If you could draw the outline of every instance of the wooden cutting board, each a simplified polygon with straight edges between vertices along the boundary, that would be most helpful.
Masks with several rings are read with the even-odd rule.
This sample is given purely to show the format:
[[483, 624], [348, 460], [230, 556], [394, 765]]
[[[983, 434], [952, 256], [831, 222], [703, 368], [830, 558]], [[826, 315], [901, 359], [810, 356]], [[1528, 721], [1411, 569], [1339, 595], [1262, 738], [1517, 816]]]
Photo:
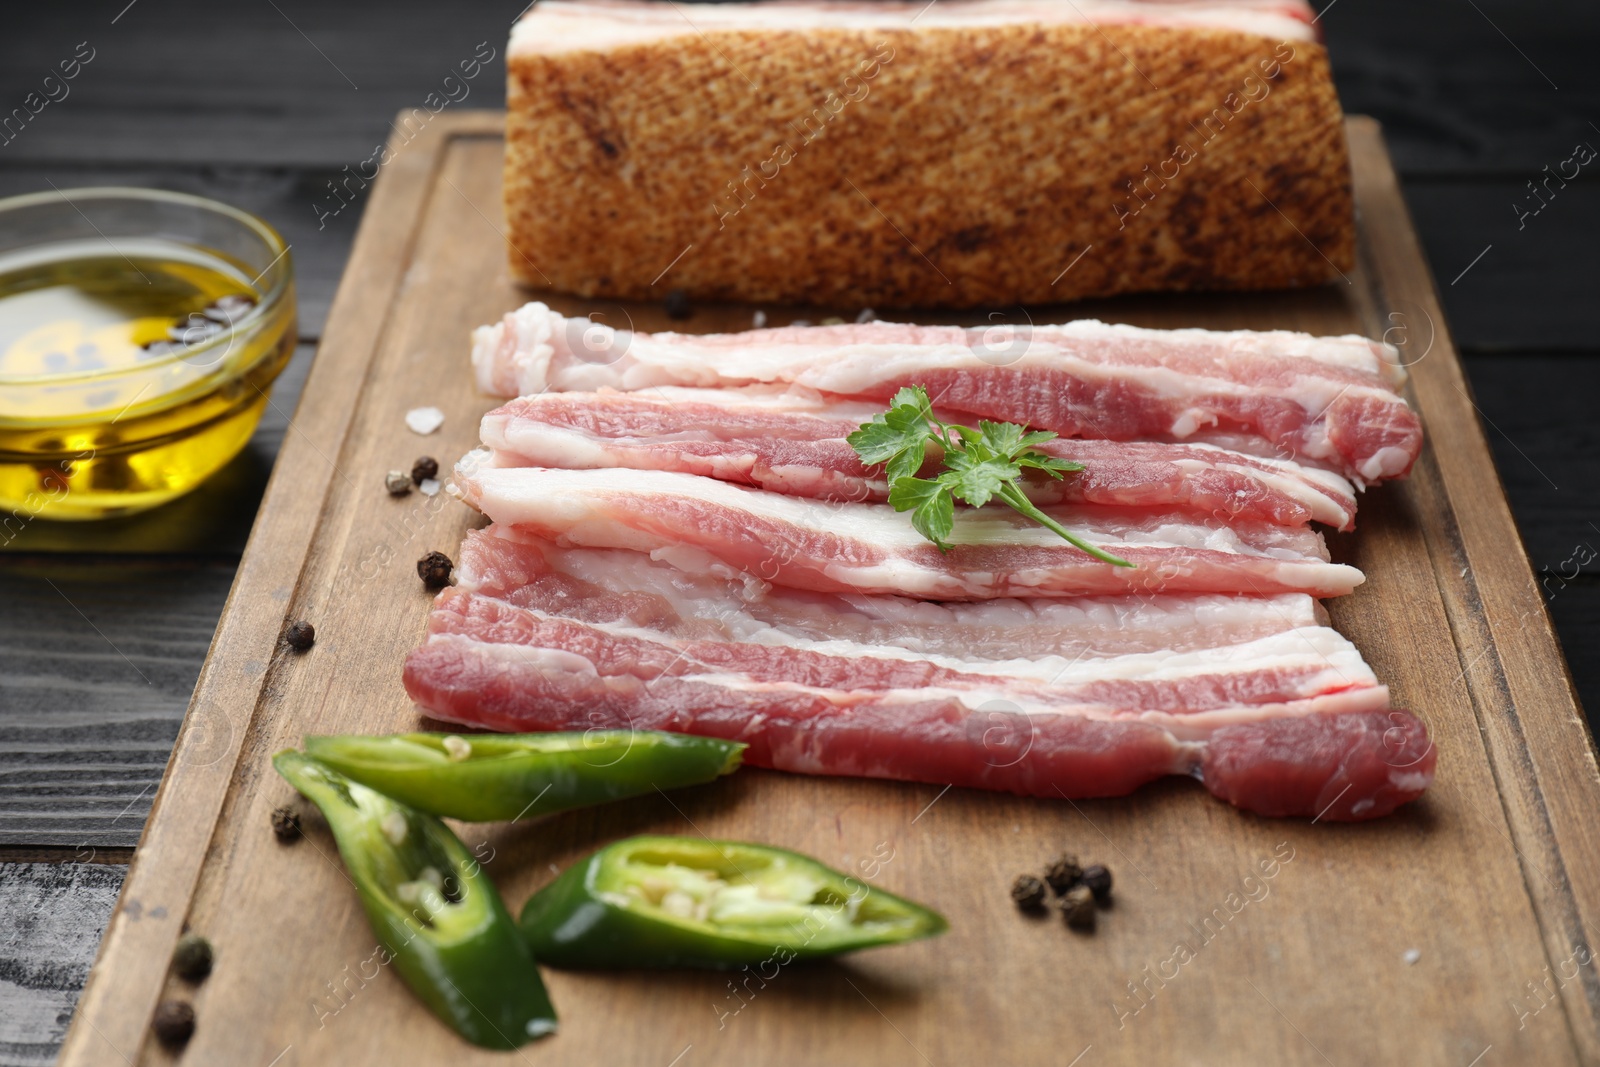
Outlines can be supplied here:
[[[471, 388], [466, 332], [530, 298], [509, 283], [499, 223], [500, 115], [440, 115], [395, 157], [375, 189], [297, 416], [280, 458], [165, 779], [62, 1055], [63, 1065], [171, 1062], [148, 1028], [161, 998], [192, 999], [199, 1025], [182, 1061], [196, 1064], [277, 1065], [513, 1062], [654, 1067], [830, 1063], [916, 1064], [1504, 1064], [1600, 1062], [1600, 974], [1588, 951], [1600, 904], [1600, 783], [1592, 746], [1374, 121], [1349, 121], [1359, 207], [1360, 265], [1346, 283], [1302, 292], [1149, 297], [1033, 311], [1035, 322], [1091, 315], [1155, 327], [1276, 328], [1386, 336], [1406, 355], [1429, 442], [1410, 479], [1366, 494], [1357, 534], [1330, 537], [1335, 557], [1365, 569], [1367, 584], [1329, 608], [1396, 697], [1426, 720], [1439, 750], [1437, 782], [1423, 800], [1384, 820], [1353, 826], [1258, 818], [1232, 810], [1189, 781], [1167, 781], [1114, 801], [1050, 802], [925, 785], [799, 777], [748, 769], [717, 785], [554, 817], [532, 825], [460, 828], [514, 910], [558, 869], [603, 843], [643, 831], [766, 841], [805, 851], [942, 910], [953, 926], [945, 938], [761, 976], [705, 973], [546, 974], [563, 1022], [559, 1036], [508, 1055], [462, 1044], [376, 962], [375, 941], [319, 820], [295, 846], [277, 843], [268, 813], [295, 797], [268, 760], [308, 732], [391, 732], [424, 724], [400, 686], [400, 660], [419, 641], [430, 600], [412, 566], [430, 548], [452, 553], [477, 516], [444, 496], [389, 498], [382, 475], [428, 452], [449, 462], [475, 444], [477, 418], [493, 404]], [[1006, 896], [1010, 881], [1065, 848], [1111, 866], [1117, 901], [1092, 938], [1019, 915]], [[218, 953], [214, 975], [196, 989], [167, 974], [173, 944], [185, 929], [209, 936]], [[748, 327], [751, 308], [701, 308], [687, 326], [705, 331]], [[293, 618], [313, 620], [320, 639], [305, 656], [279, 650], [279, 631]], [[405, 429], [404, 412], [432, 403], [448, 414], [440, 433], [423, 439]], [[636, 329], [666, 328], [659, 307], [627, 307]], [[542, 297], [569, 313], [591, 310], [573, 299]], [[774, 325], [800, 313], [767, 309]]]

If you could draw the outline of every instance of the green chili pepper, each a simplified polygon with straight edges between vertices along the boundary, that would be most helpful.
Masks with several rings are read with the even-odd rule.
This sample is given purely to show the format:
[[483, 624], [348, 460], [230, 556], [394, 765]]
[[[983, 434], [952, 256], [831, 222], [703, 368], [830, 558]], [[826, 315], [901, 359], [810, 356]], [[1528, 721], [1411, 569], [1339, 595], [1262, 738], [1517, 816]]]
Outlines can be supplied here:
[[276, 770], [323, 811], [373, 928], [387, 957], [419, 998], [466, 1039], [482, 1047], [508, 1049], [556, 1031], [557, 1019], [530, 952], [494, 887], [461, 841], [438, 818], [409, 808], [349, 779], [314, 759], [290, 749], [274, 756]]
[[454, 735], [418, 733], [380, 737], [350, 736], [306, 737], [306, 752], [351, 778], [422, 811], [467, 821], [500, 821], [531, 817], [668, 789], [709, 782], [738, 768], [746, 744], [718, 739], [652, 731], [615, 730], [580, 733]]
[[939, 914], [791, 851], [762, 845], [671, 836], [640, 836], [617, 842], [573, 866], [529, 900], [519, 920], [536, 956], [547, 964], [574, 968], [693, 967], [719, 968], [829, 956], [878, 945], [900, 943], [945, 932], [948, 924]]

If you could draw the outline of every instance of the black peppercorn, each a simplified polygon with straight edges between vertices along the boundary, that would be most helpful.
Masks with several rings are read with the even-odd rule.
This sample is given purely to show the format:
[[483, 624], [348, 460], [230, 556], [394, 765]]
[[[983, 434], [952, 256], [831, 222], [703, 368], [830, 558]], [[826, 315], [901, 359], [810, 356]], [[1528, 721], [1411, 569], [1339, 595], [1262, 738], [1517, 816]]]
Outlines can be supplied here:
[[1096, 916], [1093, 892], [1085, 885], [1079, 884], [1069, 889], [1060, 899], [1057, 904], [1068, 925], [1076, 929], [1091, 930], [1095, 927]]
[[186, 1001], [163, 1001], [157, 1008], [153, 1020], [153, 1029], [159, 1041], [169, 1047], [179, 1047], [187, 1043], [192, 1036], [195, 1028], [195, 1014], [191, 1005]]
[[285, 631], [284, 640], [288, 647], [297, 652], [303, 652], [309, 650], [315, 642], [315, 629], [313, 625], [302, 620], [293, 622]]
[[1037, 910], [1045, 903], [1047, 892], [1044, 883], [1036, 877], [1025, 874], [1017, 877], [1011, 889], [1011, 897], [1018, 907], [1027, 910]]
[[419, 486], [424, 480], [435, 478], [439, 471], [439, 464], [435, 458], [428, 456], [422, 456], [415, 461], [411, 469], [411, 480]]
[[449, 557], [438, 551], [431, 551], [417, 562], [417, 572], [425, 586], [430, 589], [440, 589], [450, 584], [453, 568], [453, 564]]
[[1075, 855], [1064, 853], [1046, 869], [1045, 880], [1057, 895], [1063, 894], [1082, 881], [1083, 871]]
[[669, 291], [664, 302], [664, 309], [669, 318], [676, 320], [688, 319], [692, 314], [692, 310], [686, 290], [678, 287]]
[[205, 979], [211, 972], [214, 958], [212, 947], [208, 940], [201, 935], [190, 933], [180, 938], [173, 955], [172, 964], [174, 972], [180, 977], [188, 981], [197, 983]]
[[1097, 904], [1103, 907], [1109, 905], [1111, 897], [1112, 883], [1112, 874], [1104, 865], [1094, 865], [1085, 869], [1083, 873], [1083, 884], [1091, 890]]
[[280, 841], [288, 843], [296, 840], [300, 835], [300, 820], [297, 813], [288, 808], [280, 807], [273, 810], [271, 814], [271, 824], [273, 831]]

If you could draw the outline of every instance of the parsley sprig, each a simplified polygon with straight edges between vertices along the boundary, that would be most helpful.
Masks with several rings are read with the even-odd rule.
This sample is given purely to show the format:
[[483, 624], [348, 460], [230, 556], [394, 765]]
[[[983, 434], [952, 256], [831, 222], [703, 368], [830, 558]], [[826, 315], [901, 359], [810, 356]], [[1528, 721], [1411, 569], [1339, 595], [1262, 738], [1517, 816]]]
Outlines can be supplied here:
[[[1054, 478], [1085, 469], [1081, 464], [1042, 453], [1032, 446], [1057, 438], [1054, 432], [1026, 430], [1024, 426], [980, 420], [978, 429], [943, 422], [933, 416], [930, 398], [921, 385], [899, 389], [888, 409], [846, 437], [866, 465], [884, 465], [890, 489], [889, 502], [896, 511], [911, 511], [913, 528], [944, 551], [950, 551], [956, 499], [980, 508], [996, 498], [1095, 558], [1119, 566], [1134, 566], [1071, 533], [1033, 504], [1019, 485], [1025, 470], [1039, 470]], [[930, 441], [942, 449], [944, 470], [931, 479], [918, 478]]]

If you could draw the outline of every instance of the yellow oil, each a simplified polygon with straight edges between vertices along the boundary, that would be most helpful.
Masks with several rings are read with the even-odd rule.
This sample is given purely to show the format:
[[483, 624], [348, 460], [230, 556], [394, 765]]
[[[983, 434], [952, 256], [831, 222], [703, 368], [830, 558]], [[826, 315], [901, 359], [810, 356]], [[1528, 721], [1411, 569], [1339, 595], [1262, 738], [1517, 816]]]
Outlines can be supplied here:
[[32, 254], [21, 265], [0, 263], [0, 528], [33, 518], [85, 519], [144, 510], [196, 487], [241, 450], [257, 426], [272, 382], [294, 352], [293, 299], [287, 292], [266, 304], [252, 277], [239, 265], [205, 250], [158, 239], [93, 244], [74, 243]]

